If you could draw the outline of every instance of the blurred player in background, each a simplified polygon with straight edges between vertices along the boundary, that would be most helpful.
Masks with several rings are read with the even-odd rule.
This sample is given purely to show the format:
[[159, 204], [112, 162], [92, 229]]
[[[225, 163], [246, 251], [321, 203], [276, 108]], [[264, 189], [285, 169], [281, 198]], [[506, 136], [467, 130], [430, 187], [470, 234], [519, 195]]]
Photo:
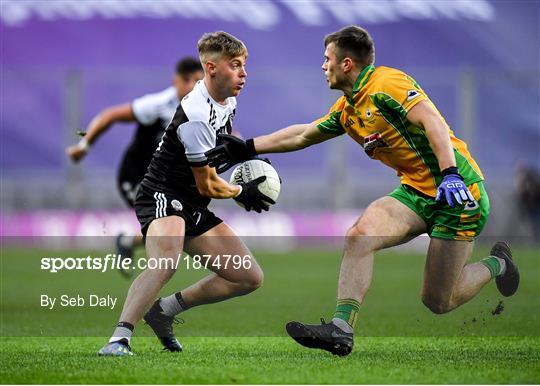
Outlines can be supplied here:
[[536, 167], [524, 164], [520, 162], [515, 167], [514, 181], [516, 198], [517, 210], [519, 217], [519, 222], [523, 221], [529, 225], [534, 241], [539, 243], [540, 239], [540, 172]]
[[[147, 269], [134, 280], [130, 288], [117, 326], [108, 344], [99, 350], [99, 355], [108, 356], [131, 355], [130, 340], [135, 326], [143, 317], [158, 337], [167, 351], [181, 351], [182, 347], [174, 335], [172, 326], [175, 315], [195, 306], [217, 302], [252, 292], [262, 284], [263, 272], [242, 241], [229, 226], [207, 208], [212, 198], [221, 199], [234, 198], [248, 210], [268, 210], [267, 202], [275, 203], [258, 191], [257, 185], [267, 178], [263, 176], [241, 185], [232, 185], [219, 177], [214, 168], [209, 166], [204, 153], [216, 146], [217, 133], [231, 133], [237, 98], [244, 86], [247, 74], [245, 69], [247, 50], [243, 42], [224, 31], [203, 35], [198, 44], [199, 55], [204, 67], [205, 78], [196, 84], [193, 90], [183, 98], [154, 155], [137, 193], [135, 209], [144, 235], [148, 259], [171, 259], [176, 265], [157, 269]], [[175, 272], [183, 251], [202, 260], [202, 265], [215, 272], [179, 292], [154, 300], [159, 292]], [[241, 256], [247, 262], [241, 266], [226, 263], [225, 256]]]
[[508, 245], [503, 242], [496, 243], [488, 257], [478, 263], [466, 264], [472, 253], [475, 239], [483, 229], [489, 214], [489, 202], [480, 169], [469, 153], [465, 143], [456, 138], [437, 109], [414, 79], [399, 70], [386, 67], [374, 67], [374, 45], [369, 33], [360, 27], [350, 26], [326, 36], [323, 69], [330, 88], [340, 90], [344, 93], [324, 117], [311, 123], [294, 125], [268, 135], [245, 141], [229, 136], [221, 136], [222, 144], [206, 153], [211, 165], [222, 171], [233, 165], [258, 154], [296, 151], [347, 133], [361, 146], [369, 157], [379, 160], [397, 171], [401, 183], [392, 193], [372, 203], [347, 233], [339, 279], [336, 311], [331, 322], [313, 326], [291, 321], [286, 327], [289, 335], [306, 347], [323, 349], [338, 355], [347, 355], [352, 351], [354, 329], [362, 302], [371, 285], [374, 251], [404, 243], [427, 231], [431, 239], [426, 260], [421, 300], [434, 314], [446, 313], [470, 300], [494, 277], [501, 295], [510, 296], [516, 292], [519, 282], [519, 275]]
[[[67, 148], [66, 153], [73, 162], [79, 162], [89, 151], [92, 144], [114, 124], [120, 122], [137, 122], [137, 128], [131, 143], [124, 154], [117, 177], [117, 186], [123, 199], [129, 207], [133, 208], [137, 189], [145, 174], [148, 166], [163, 134], [165, 129], [172, 118], [181, 99], [191, 91], [197, 81], [203, 78], [204, 74], [199, 60], [191, 57], [186, 57], [177, 62], [173, 79], [173, 86], [159, 92], [145, 95], [128, 103], [107, 108], [94, 117], [88, 127], [85, 135], [77, 144]], [[119, 234], [116, 241], [118, 254], [124, 259], [133, 257], [133, 249], [137, 246], [142, 245], [142, 235], [130, 236]], [[129, 276], [132, 271], [121, 271], [124, 275]]]

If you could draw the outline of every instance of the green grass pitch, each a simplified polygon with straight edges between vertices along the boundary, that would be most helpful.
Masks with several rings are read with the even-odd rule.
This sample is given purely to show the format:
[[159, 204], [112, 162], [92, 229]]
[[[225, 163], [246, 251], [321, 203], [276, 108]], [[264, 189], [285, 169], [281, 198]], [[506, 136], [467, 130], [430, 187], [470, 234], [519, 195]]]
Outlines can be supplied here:
[[[320, 316], [330, 319], [334, 306], [340, 251], [301, 250], [282, 254], [263, 252], [256, 255], [265, 272], [265, 285], [253, 294], [218, 304], [192, 309], [182, 315], [186, 323], [175, 327], [185, 351], [174, 354], [163, 352], [147, 326], [139, 325], [132, 343], [135, 356], [128, 358], [99, 358], [96, 352], [106, 341], [119, 315], [121, 304], [114, 309], [62, 308], [47, 310], [39, 306], [39, 295], [45, 293], [54, 296], [62, 294], [112, 294], [122, 302], [129, 284], [115, 272], [63, 272], [52, 274], [39, 270], [39, 258], [46, 256], [86, 256], [87, 251], [56, 252], [29, 248], [25, 249], [3, 249], [2, 254], [0, 372], [2, 383], [132, 383], [140, 384], [167, 383], [255, 383], [275, 384], [286, 383], [452, 383], [540, 383], [540, 267], [537, 250], [522, 248], [514, 252], [522, 273], [522, 284], [516, 296], [503, 300], [492, 282], [471, 302], [446, 315], [432, 315], [421, 303], [419, 297], [424, 259], [423, 254], [391, 251], [381, 253], [376, 257], [374, 283], [360, 314], [354, 352], [346, 358], [336, 358], [326, 352], [304, 349], [285, 336], [284, 325], [289, 319], [316, 323]], [[186, 271], [181, 269], [161, 293], [167, 294], [182, 288], [203, 275], [204, 271]], [[472, 260], [478, 260], [486, 254], [486, 248], [478, 248]], [[502, 299], [505, 310], [499, 314], [493, 312]], [[92, 251], [93, 256], [103, 256], [105, 251]]]

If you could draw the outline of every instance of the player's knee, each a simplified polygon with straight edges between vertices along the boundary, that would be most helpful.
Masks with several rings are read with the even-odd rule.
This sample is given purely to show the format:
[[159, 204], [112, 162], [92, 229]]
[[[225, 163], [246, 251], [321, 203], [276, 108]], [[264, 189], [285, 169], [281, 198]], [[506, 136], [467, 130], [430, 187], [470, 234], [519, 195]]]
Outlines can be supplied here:
[[183, 247], [183, 243], [182, 238], [179, 237], [165, 236], [155, 238], [154, 242], [160, 256], [176, 256], [181, 252]]
[[431, 311], [436, 314], [445, 314], [453, 309], [449, 301], [428, 295], [423, 295], [422, 300], [423, 304]]
[[361, 256], [367, 253], [371, 252], [376, 249], [376, 246], [374, 245], [375, 237], [376, 236], [370, 226], [366, 224], [360, 222], [349, 228], [346, 233], [345, 248], [350, 250], [354, 250], [356, 255]]
[[254, 270], [250, 272], [250, 274], [243, 278], [238, 284], [242, 293], [246, 294], [254, 291], [262, 286], [264, 279], [264, 274], [262, 270], [258, 269], [259, 270]]
[[165, 283], [175, 274], [176, 270], [176, 264], [175, 259], [169, 258], [149, 258], [147, 261], [146, 270], [153, 275], [153, 279]]
[[[152, 256], [147, 259], [146, 268], [158, 276], [161, 281], [166, 282], [174, 275], [177, 269], [178, 261], [180, 255], [182, 251], [183, 245], [182, 238], [169, 236], [161, 236], [159, 237], [153, 237], [151, 241], [151, 248], [149, 253]], [[149, 245], [147, 240], [147, 247]]]
[[251, 275], [247, 283], [248, 287], [253, 291], [259, 288], [263, 285], [264, 279], [264, 275], [263, 271], [259, 269]]
[[371, 232], [371, 231], [368, 225], [361, 222], [359, 222], [348, 229], [346, 235], [349, 238], [360, 238], [366, 236], [370, 236]]

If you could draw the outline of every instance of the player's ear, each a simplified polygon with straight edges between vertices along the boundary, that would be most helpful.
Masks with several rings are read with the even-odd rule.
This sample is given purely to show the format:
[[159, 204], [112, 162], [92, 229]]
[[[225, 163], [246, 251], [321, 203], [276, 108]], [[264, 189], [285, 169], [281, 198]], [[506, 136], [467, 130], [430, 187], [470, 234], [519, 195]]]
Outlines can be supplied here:
[[178, 74], [174, 74], [172, 78], [172, 82], [174, 86], [179, 87], [177, 86], [181, 83], [181, 79], [179, 75]]
[[216, 63], [213, 61], [209, 60], [203, 65], [205, 66], [206, 74], [207, 74], [212, 77], [213, 76], [215, 76], [216, 72]]
[[347, 73], [353, 69], [354, 63], [351, 58], [345, 57], [342, 62], [342, 67], [344, 72]]

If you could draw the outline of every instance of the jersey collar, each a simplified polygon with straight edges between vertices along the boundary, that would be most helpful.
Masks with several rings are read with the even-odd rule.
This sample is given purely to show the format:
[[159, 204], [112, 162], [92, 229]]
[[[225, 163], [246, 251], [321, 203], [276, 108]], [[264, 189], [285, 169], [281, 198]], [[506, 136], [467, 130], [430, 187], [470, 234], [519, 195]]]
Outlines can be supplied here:
[[356, 80], [356, 81], [353, 87], [352, 96], [350, 99], [348, 97], [349, 102], [353, 103], [354, 98], [357, 93], [363, 88], [368, 81], [375, 69], [375, 66], [371, 65], [369, 65], [363, 68], [363, 69]]

